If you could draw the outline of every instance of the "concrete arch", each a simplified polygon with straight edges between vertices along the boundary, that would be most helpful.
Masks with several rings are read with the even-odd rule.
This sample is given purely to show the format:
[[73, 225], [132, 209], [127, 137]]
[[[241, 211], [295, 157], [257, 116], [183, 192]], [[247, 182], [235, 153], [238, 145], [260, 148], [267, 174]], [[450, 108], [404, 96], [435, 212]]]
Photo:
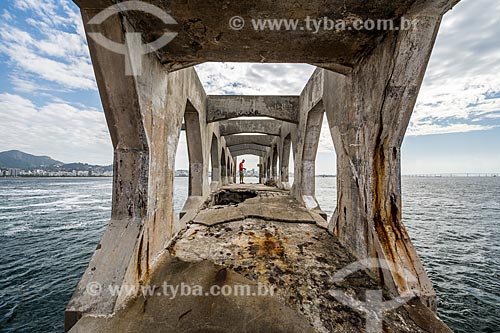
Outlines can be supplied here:
[[231, 119], [241, 117], [268, 117], [292, 123], [298, 123], [299, 119], [299, 96], [251, 96], [247, 95], [243, 96], [229, 95], [213, 95], [207, 97], [207, 123]]
[[235, 156], [235, 157], [245, 155], [252, 155], [261, 157], [265, 157], [266, 155], [266, 153], [262, 151], [258, 150], [250, 149], [246, 149], [238, 151], [237, 151], [232, 154]]
[[259, 145], [255, 144], [240, 144], [242, 145], [237, 145], [229, 147], [229, 149], [231, 152], [232, 153], [241, 150], [248, 149], [259, 150], [265, 152], [267, 152], [269, 148], [266, 146]]
[[254, 133], [265, 134], [275, 136], [279, 136], [280, 134], [281, 121], [265, 119], [266, 120], [248, 120], [231, 120], [220, 122], [220, 135], [225, 136], [232, 135], [242, 133]]
[[272, 143], [276, 136], [264, 135], [225, 135], [226, 146], [231, 147], [236, 145], [247, 144], [255, 144], [268, 147], [272, 147]]

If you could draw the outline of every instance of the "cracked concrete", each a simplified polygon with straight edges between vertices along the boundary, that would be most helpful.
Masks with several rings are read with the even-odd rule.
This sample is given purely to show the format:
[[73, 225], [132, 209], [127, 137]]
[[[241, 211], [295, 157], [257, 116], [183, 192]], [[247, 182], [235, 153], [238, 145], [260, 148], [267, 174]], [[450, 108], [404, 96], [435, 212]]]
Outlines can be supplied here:
[[[357, 260], [340, 243], [336, 238], [314, 223], [312, 218], [308, 221], [277, 221], [270, 217], [266, 219], [242, 216], [234, 221], [226, 220], [214, 224], [214, 216], [205, 212], [226, 210], [237, 205], [244, 211], [259, 202], [261, 206], [275, 208], [276, 199], [291, 201], [290, 196], [285, 192], [259, 186], [256, 197], [245, 199], [226, 205], [207, 205], [174, 239], [168, 246], [151, 278], [150, 285], [155, 287], [155, 293], [148, 296], [139, 295], [112, 316], [105, 318], [88, 316], [79, 321], [70, 332], [107, 332], [112, 331], [129, 332], [148, 331], [181, 332], [363, 332], [365, 328], [364, 315], [339, 302], [333, 295], [332, 290], [340, 290], [364, 302], [365, 290], [375, 290], [380, 288], [376, 280], [364, 271], [359, 271], [350, 275], [342, 281], [334, 281], [335, 272]], [[429, 310], [417, 301], [386, 313], [383, 323], [385, 332], [449, 332], [446, 326]], [[249, 293], [236, 295], [179, 295], [172, 297], [158, 294], [163, 283], [174, 285], [184, 283], [191, 286], [198, 285], [205, 291], [214, 286], [247, 286]], [[291, 214], [304, 211], [301, 206], [292, 202], [287, 209]], [[393, 298], [386, 289], [383, 293], [384, 301]], [[235, 193], [248, 191], [248, 189], [231, 187]]]

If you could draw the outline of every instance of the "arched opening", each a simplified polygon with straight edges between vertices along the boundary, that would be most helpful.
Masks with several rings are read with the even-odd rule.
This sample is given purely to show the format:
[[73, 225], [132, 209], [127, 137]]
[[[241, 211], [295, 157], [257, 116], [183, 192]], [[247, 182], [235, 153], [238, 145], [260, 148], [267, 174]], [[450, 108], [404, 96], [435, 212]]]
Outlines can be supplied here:
[[204, 182], [208, 180], [203, 178], [203, 154], [199, 115], [197, 111], [188, 100], [186, 104], [184, 115], [184, 122], [180, 134], [176, 154], [174, 174], [174, 193], [173, 199], [174, 209], [174, 216], [182, 219], [186, 212], [192, 209], [191, 205], [197, 205], [190, 198], [202, 197], [203, 193]]
[[334, 213], [337, 206], [337, 189], [336, 166], [336, 154], [326, 117], [324, 117], [322, 125], [316, 157], [315, 170], [315, 195], [319, 203], [322, 210], [326, 214], [329, 221]]
[[181, 130], [178, 141], [175, 159], [174, 175], [173, 190], [173, 197], [172, 195], [173, 205], [174, 217], [177, 221], [188, 196], [189, 178], [189, 162], [187, 141], [186, 136], [186, 130]]
[[244, 170], [244, 183], [259, 183], [261, 168], [259, 165], [261, 163], [260, 159], [257, 155], [253, 155], [249, 152], [246, 152], [243, 154], [235, 156], [235, 182], [239, 184], [240, 163], [244, 162], [243, 167], [247, 170]]

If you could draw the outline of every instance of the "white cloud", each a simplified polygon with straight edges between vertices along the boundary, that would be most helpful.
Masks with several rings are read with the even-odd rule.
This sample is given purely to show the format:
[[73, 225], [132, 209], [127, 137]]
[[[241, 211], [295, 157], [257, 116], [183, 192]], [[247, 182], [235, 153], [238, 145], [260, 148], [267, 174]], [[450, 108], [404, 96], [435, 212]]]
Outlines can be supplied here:
[[[491, 124], [491, 120], [496, 118], [488, 115], [500, 111], [500, 76], [496, 73], [500, 73], [500, 44], [498, 38], [500, 34], [500, 18], [497, 14], [500, 10], [500, 3], [495, 0], [463, 0], [450, 12], [445, 15], [429, 65], [423, 85], [410, 123], [409, 134], [414, 135], [420, 135], [463, 132], [478, 130], [488, 130], [499, 124]], [[470, 123], [490, 120], [487, 125], [474, 125]], [[446, 122], [450, 123], [446, 125], [439, 125]]]
[[[408, 135], [426, 135], [487, 130], [499, 125], [500, 111], [500, 62], [500, 44], [498, 38], [500, 34], [500, 3], [496, 0], [463, 0], [456, 8], [445, 16], [440, 32], [408, 131]], [[10, 74], [6, 74], [15, 90], [20, 93], [41, 93], [54, 95], [61, 91], [72, 90], [76, 93], [83, 90], [97, 91], [80, 15], [76, 7], [66, 0], [13, 0], [16, 11], [3, 11], [0, 26], [0, 52], [6, 54], [13, 69]], [[1, 148], [10, 149], [14, 147], [34, 153], [46, 154], [50, 152], [56, 158], [66, 161], [77, 161], [82, 158], [89, 162], [109, 163], [111, 159], [109, 136], [102, 113], [82, 105], [74, 105], [49, 95], [49, 101], [39, 106], [18, 95], [0, 93], [0, 130], [2, 134]], [[296, 95], [300, 93], [313, 71], [315, 66], [304, 64], [207, 63], [195, 67], [208, 94], [233, 94]], [[334, 150], [328, 127], [324, 123], [318, 153], [329, 153]], [[28, 18], [23, 26], [15, 15], [20, 9]], [[181, 143], [179, 150], [185, 154], [185, 149]]]
[[34, 154], [45, 155], [49, 153], [54, 159], [66, 162], [76, 162], [80, 161], [97, 164], [112, 164], [112, 147], [108, 131], [103, 113], [93, 109], [82, 109], [60, 101], [56, 101], [37, 107], [33, 102], [18, 95], [4, 93], [0, 95], [0, 132], [2, 136], [0, 143], [0, 151], [14, 149], [25, 151]]
[[457, 133], [462, 133], [474, 131], [487, 130], [493, 129], [498, 126], [489, 125], [487, 126], [483, 125], [461, 124], [453, 124], [441, 126], [441, 125], [429, 123], [421, 123], [418, 127], [409, 129], [407, 135], [411, 136], [424, 135], [442, 134]]
[[[32, 74], [29, 79], [32, 83], [30, 89], [43, 86], [39, 79], [56, 84], [66, 89], [79, 89], [92, 90], [96, 89], [94, 75], [80, 17], [74, 8], [69, 6], [66, 1], [58, 1], [50, 0], [42, 2], [31, 0], [18, 0], [14, 3], [17, 8], [27, 12], [31, 17], [25, 21], [32, 27], [23, 30], [17, 27], [11, 22], [1, 22], [0, 27], [0, 52], [6, 54], [11, 62], [20, 72]], [[20, 88], [26, 90], [28, 78], [24, 78]], [[19, 80], [13, 84], [19, 85]]]
[[11, 21], [13, 18], [9, 11], [5, 9], [4, 10], [1, 16], [3, 20], [7, 21]]
[[314, 66], [303, 64], [265, 64], [243, 63], [207, 63], [196, 66], [196, 70], [204, 87], [208, 94], [229, 94], [252, 95], [299, 95], [315, 68]]

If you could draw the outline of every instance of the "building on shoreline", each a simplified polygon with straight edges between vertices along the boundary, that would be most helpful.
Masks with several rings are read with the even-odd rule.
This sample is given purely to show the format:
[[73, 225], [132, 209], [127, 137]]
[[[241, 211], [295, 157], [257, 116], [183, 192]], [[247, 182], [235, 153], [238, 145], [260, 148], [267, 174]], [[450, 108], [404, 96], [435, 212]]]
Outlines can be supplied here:
[[25, 170], [10, 168], [8, 169], [0, 169], [0, 177], [13, 177], [11, 178], [20, 177], [113, 177], [113, 171], [97, 170], [89, 170], [55, 171], [51, 171], [40, 169], [29, 170]]

